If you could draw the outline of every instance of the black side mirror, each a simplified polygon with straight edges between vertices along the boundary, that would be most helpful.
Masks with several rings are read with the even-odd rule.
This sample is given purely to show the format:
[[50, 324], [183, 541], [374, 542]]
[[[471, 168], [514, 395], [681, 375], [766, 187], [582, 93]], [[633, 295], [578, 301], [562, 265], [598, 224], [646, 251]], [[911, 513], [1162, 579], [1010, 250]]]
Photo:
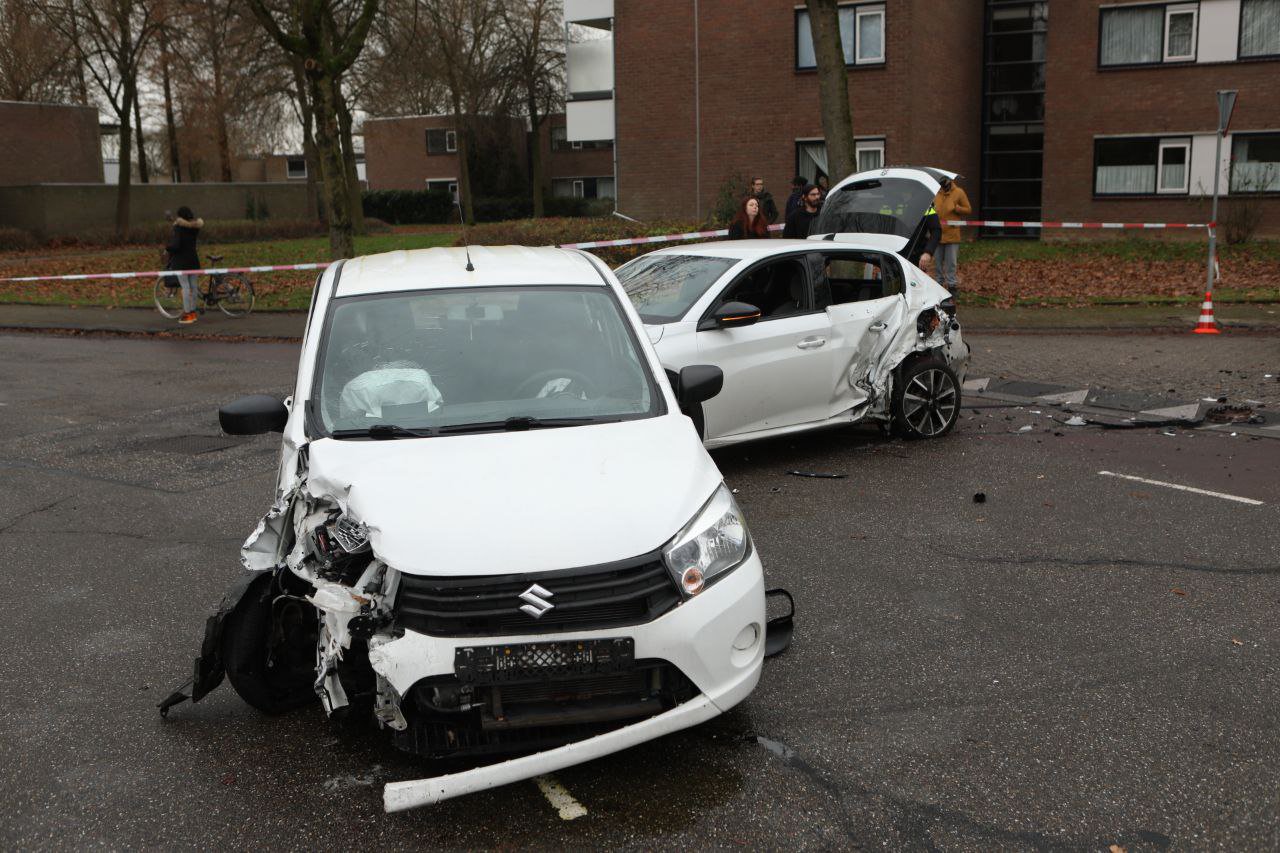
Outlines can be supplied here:
[[723, 371], [718, 367], [707, 365], [691, 365], [680, 370], [677, 392], [678, 399], [682, 408], [687, 408], [715, 397], [721, 391], [723, 384]]
[[218, 412], [220, 426], [225, 433], [232, 435], [252, 435], [283, 431], [289, 416], [289, 411], [281, 401], [271, 395], [249, 395], [238, 399], [219, 408]]
[[747, 303], [734, 301], [726, 303], [720, 306], [699, 326], [699, 330], [705, 330], [715, 328], [731, 328], [751, 325], [760, 320], [762, 313], [758, 307]]

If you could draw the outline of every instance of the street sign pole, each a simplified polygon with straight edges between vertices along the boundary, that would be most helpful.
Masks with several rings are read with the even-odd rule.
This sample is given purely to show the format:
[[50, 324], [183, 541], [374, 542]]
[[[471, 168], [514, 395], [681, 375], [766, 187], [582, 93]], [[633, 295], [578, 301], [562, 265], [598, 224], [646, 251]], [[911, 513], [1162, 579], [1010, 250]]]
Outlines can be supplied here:
[[1209, 242], [1207, 266], [1207, 279], [1206, 290], [1207, 298], [1211, 298], [1213, 288], [1216, 259], [1216, 238], [1221, 170], [1221, 155], [1222, 141], [1229, 124], [1237, 95], [1236, 90], [1219, 90], [1217, 93], [1219, 116], [1215, 147], [1213, 191], [1212, 211], [1209, 228]]

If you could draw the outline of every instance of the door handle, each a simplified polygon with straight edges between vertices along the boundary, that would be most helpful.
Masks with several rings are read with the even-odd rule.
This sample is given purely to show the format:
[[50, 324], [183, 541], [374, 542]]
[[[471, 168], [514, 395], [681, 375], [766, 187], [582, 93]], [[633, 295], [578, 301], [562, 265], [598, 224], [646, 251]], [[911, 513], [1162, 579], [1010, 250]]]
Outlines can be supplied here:
[[826, 339], [822, 337], [811, 337], [800, 340], [796, 346], [800, 349], [815, 349], [821, 347], [826, 343]]
[[883, 322], [877, 322], [872, 324], [869, 328], [871, 332], [881, 332], [886, 328], [886, 324]]

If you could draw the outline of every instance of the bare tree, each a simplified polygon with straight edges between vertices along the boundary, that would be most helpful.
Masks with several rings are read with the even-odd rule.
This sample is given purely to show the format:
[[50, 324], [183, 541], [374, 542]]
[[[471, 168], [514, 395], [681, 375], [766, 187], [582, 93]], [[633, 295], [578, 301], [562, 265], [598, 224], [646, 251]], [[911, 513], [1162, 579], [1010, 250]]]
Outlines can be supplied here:
[[818, 73], [821, 117], [826, 144], [829, 176], [833, 184], [854, 171], [855, 148], [845, 62], [839, 23], [837, 0], [806, 0]]
[[352, 77], [358, 78], [358, 104], [368, 113], [380, 116], [435, 114], [446, 110], [449, 98], [439, 57], [434, 51], [424, 49], [425, 23], [417, 0], [384, 0], [383, 11], [375, 21], [370, 37], [370, 45], [352, 71]]
[[334, 260], [354, 255], [352, 207], [342, 145], [338, 100], [341, 96], [339, 81], [361, 54], [380, 0], [301, 0], [277, 7], [268, 5], [268, 0], [246, 0], [258, 21], [288, 55], [301, 61], [315, 118], [316, 142], [329, 224], [330, 250]]
[[501, 8], [505, 32], [503, 53], [510, 59], [509, 71], [514, 86], [521, 93], [531, 130], [530, 163], [534, 217], [544, 216], [544, 193], [547, 188], [542, 159], [542, 129], [549, 115], [563, 105], [563, 78], [565, 65], [561, 13], [561, 3], [556, 0], [503, 0]]
[[48, 102], [85, 101], [77, 84], [77, 64], [73, 44], [57, 27], [56, 18], [62, 10], [34, 0], [0, 0], [0, 100]]

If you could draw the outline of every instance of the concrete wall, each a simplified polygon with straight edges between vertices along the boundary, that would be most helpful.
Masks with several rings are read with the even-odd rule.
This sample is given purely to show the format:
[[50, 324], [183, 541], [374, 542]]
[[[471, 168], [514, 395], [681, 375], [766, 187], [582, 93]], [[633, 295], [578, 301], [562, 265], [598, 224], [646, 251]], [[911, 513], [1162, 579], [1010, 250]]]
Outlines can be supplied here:
[[[131, 225], [139, 226], [163, 221], [165, 211], [185, 205], [205, 220], [244, 219], [250, 196], [254, 198], [259, 209], [265, 206], [271, 219], [307, 219], [305, 182], [292, 183], [180, 184], [148, 184], [131, 186]], [[0, 225], [25, 229], [44, 237], [114, 228], [117, 187], [103, 184], [45, 184], [30, 186], [0, 187]]]
[[25, 185], [35, 183], [102, 183], [103, 171], [97, 109], [81, 106], [0, 101], [0, 186]]

